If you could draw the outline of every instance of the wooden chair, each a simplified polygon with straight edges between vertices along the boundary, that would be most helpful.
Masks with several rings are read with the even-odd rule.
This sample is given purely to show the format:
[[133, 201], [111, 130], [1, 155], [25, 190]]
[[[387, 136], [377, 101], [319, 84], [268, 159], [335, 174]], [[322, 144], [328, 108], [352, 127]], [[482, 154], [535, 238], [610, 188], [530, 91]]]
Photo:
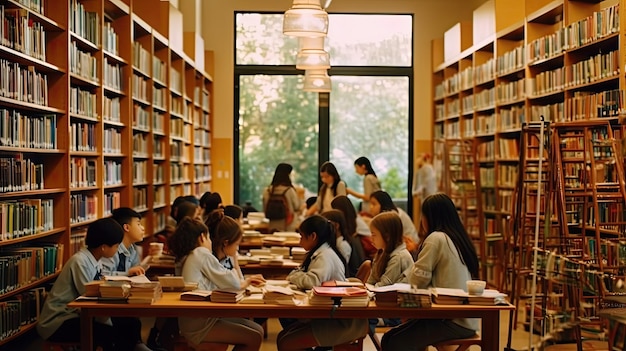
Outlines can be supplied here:
[[463, 339], [456, 339], [444, 341], [433, 345], [438, 351], [465, 351], [469, 349], [472, 345], [476, 345], [481, 346], [482, 343], [480, 335], [477, 334], [472, 337]]
[[48, 340], [44, 341], [42, 347], [42, 351], [76, 351], [80, 349], [80, 342], [59, 342], [47, 341]]
[[369, 276], [371, 272], [371, 262], [370, 260], [366, 260], [360, 265], [355, 277], [361, 281], [361, 282], [366, 283]]
[[229, 344], [213, 343], [202, 343], [196, 346], [191, 345], [181, 334], [174, 340], [174, 346], [173, 350], [176, 351], [227, 351]]
[[363, 351], [363, 341], [365, 337], [365, 336], [353, 341], [352, 342], [334, 346], [332, 351]]

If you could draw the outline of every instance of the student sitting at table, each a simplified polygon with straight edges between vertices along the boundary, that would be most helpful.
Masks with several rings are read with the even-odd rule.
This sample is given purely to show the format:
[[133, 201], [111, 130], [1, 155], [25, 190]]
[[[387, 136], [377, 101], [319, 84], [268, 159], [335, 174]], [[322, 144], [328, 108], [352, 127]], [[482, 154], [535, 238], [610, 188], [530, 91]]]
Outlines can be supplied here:
[[[398, 215], [394, 212], [383, 212], [374, 217], [370, 223], [371, 233], [371, 238], [374, 245], [378, 250], [372, 262], [372, 268], [367, 283], [377, 287], [391, 285], [397, 283], [407, 283], [407, 278], [403, 273], [413, 265], [413, 258], [407, 249], [403, 239], [402, 223]], [[401, 323], [400, 319], [383, 319], [385, 326], [395, 326]], [[370, 319], [370, 329], [373, 333], [378, 322], [378, 319]]]
[[[229, 269], [219, 262], [229, 256], [234, 256], [243, 234], [242, 227], [231, 218], [224, 216], [223, 211], [212, 211], [207, 221], [211, 226], [211, 237], [207, 226], [197, 219], [185, 218], [180, 222], [175, 232], [170, 239], [170, 248], [177, 258], [182, 261], [182, 276], [186, 282], [198, 282], [198, 289], [204, 290], [225, 289], [244, 289], [248, 284], [264, 282], [262, 278], [254, 277], [242, 280], [239, 269]], [[204, 343], [219, 343], [235, 345], [233, 351], [246, 351], [259, 350], [262, 342], [264, 333], [261, 326], [247, 319], [241, 318], [199, 318], [179, 317], [178, 321], [180, 332], [191, 344], [198, 345]], [[219, 252], [215, 252], [217, 244]], [[211, 238], [215, 241], [214, 245]]]
[[[112, 218], [118, 222], [124, 230], [124, 236], [122, 242], [118, 247], [117, 254], [109, 258], [101, 258], [103, 275], [121, 275], [128, 276], [141, 275], [145, 274], [145, 268], [140, 265], [140, 258], [135, 243], [142, 241], [145, 231], [141, 219], [141, 215], [133, 209], [126, 207], [123, 207], [112, 210]], [[143, 343], [141, 339], [141, 320], [137, 317], [111, 317], [113, 324], [125, 333], [123, 339], [134, 339], [137, 345], [136, 350], [141, 348], [148, 349]]]
[[[293, 271], [287, 276], [287, 280], [301, 289], [310, 289], [316, 286], [320, 286], [322, 282], [332, 280], [345, 281], [346, 263], [336, 246], [336, 237], [334, 227], [325, 217], [314, 215], [302, 221], [299, 228], [300, 234], [300, 245], [308, 252], [300, 268]], [[313, 347], [325, 347], [338, 345], [350, 342], [366, 335], [367, 319], [313, 319], [295, 321], [286, 326], [277, 336], [277, 347], [279, 351], [304, 350]]]
[[[423, 289], [431, 287], [466, 289], [466, 281], [478, 276], [478, 258], [474, 247], [459, 217], [456, 207], [450, 198], [441, 192], [425, 198], [421, 210], [420, 236], [422, 240], [419, 247], [417, 261], [405, 273], [412, 286]], [[414, 319], [398, 326], [385, 333], [382, 339], [382, 350], [409, 350], [420, 351], [425, 350], [430, 345], [447, 340], [473, 337], [478, 329], [478, 319], [457, 318], [455, 319]]]
[[[101, 270], [100, 259], [104, 257], [111, 257], [117, 254], [118, 246], [122, 241], [124, 234], [122, 227], [112, 218], [101, 218], [90, 224], [85, 239], [86, 247], [77, 252], [65, 263], [61, 272], [56, 280], [45, 301], [37, 325], [37, 331], [43, 339], [55, 342], [79, 342], [81, 325], [78, 310], [67, 308], [67, 304], [85, 293], [85, 284], [92, 281], [101, 279]], [[110, 319], [106, 318], [96, 318], [93, 323], [94, 349], [99, 348], [105, 351], [114, 350], [129, 350], [122, 347], [126, 340], [115, 340], [116, 333]], [[132, 345], [136, 344], [135, 340]]]
[[234, 219], [240, 224], [243, 225], [243, 208], [237, 205], [226, 205], [223, 210], [225, 215]]
[[346, 277], [355, 277], [359, 268], [365, 259], [365, 255], [360, 242], [357, 238], [352, 237], [347, 230], [347, 226], [344, 215], [341, 211], [335, 209], [322, 213], [322, 216], [328, 219], [334, 225], [337, 238], [336, 245], [338, 249], [342, 254], [344, 259], [347, 263], [348, 269], [346, 273]]

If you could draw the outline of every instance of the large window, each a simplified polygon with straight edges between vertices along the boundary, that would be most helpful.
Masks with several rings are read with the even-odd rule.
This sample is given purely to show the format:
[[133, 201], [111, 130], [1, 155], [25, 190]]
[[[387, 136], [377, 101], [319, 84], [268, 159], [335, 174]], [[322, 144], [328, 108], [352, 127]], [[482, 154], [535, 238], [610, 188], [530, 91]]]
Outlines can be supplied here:
[[331, 14], [329, 30], [326, 46], [331, 56], [332, 91], [330, 95], [302, 92], [302, 72], [294, 68], [298, 40], [282, 35], [282, 14], [238, 13], [236, 17], [236, 38], [235, 93], [236, 115], [235, 136], [237, 151], [235, 181], [235, 202], [249, 201], [260, 210], [262, 191], [270, 182], [276, 165], [281, 162], [291, 163], [294, 168], [293, 182], [305, 187], [308, 196], [316, 194], [319, 186], [318, 165], [327, 160], [334, 162], [348, 186], [361, 192], [362, 180], [354, 173], [353, 162], [358, 156], [366, 156], [371, 160], [385, 190], [402, 206], [408, 198], [412, 167], [412, 106], [410, 97], [412, 93], [412, 15], [361, 15]]

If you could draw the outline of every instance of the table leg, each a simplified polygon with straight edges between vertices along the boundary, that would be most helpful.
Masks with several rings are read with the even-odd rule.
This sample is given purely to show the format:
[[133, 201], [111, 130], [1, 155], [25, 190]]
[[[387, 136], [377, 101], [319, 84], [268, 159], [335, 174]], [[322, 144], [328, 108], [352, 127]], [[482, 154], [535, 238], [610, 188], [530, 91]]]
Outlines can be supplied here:
[[93, 319], [87, 311], [86, 309], [81, 309], [80, 315], [81, 329], [81, 350], [92, 350], [93, 344]]
[[492, 310], [485, 313], [481, 320], [482, 322], [481, 328], [482, 350], [500, 350], [499, 340], [500, 330], [500, 325], [499, 319], [500, 315], [500, 311], [496, 310]]

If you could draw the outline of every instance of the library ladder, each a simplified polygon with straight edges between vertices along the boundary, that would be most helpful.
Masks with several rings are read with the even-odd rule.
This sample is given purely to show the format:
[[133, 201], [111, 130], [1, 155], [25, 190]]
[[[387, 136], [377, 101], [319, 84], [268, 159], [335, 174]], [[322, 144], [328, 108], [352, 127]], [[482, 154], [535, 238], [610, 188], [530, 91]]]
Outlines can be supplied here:
[[[546, 320], [549, 299], [545, 292], [549, 291], [548, 279], [534, 280], [546, 276], [544, 253], [558, 248], [560, 244], [558, 237], [560, 230], [560, 220], [551, 210], [555, 208], [556, 198], [554, 188], [554, 174], [553, 170], [551, 140], [552, 136], [549, 122], [531, 122], [523, 125], [520, 135], [520, 170], [514, 196], [514, 205], [511, 234], [505, 240], [506, 271], [504, 290], [509, 291], [516, 306], [524, 299], [531, 299], [531, 303], [527, 305], [529, 314], [526, 324], [530, 329], [538, 320], [541, 334], [545, 336]], [[517, 308], [511, 322], [511, 329], [514, 325], [512, 321], [517, 321]], [[542, 257], [535, 262], [535, 253]]]
[[623, 261], [619, 258], [625, 230], [626, 191], [624, 183], [624, 173], [622, 156], [617, 146], [616, 135], [621, 135], [621, 127], [611, 125], [611, 119], [596, 119], [556, 126], [557, 164], [561, 165], [559, 180], [559, 192], [566, 217], [567, 225], [564, 231], [567, 244], [562, 248], [565, 258], [584, 265], [583, 274], [577, 294], [573, 299], [577, 320], [586, 326], [585, 330], [591, 332], [586, 336], [603, 337], [604, 327], [598, 317], [598, 311], [602, 303], [605, 282], [614, 276], [623, 274]]

